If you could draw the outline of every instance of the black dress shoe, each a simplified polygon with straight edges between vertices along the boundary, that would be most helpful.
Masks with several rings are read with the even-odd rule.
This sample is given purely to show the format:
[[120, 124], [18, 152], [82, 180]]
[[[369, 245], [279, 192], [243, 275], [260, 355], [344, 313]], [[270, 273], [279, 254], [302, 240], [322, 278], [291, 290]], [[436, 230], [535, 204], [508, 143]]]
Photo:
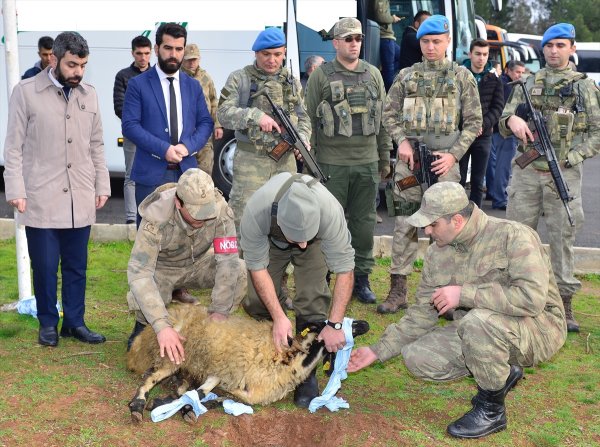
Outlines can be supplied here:
[[102, 335], [89, 330], [85, 325], [74, 328], [69, 328], [61, 327], [60, 337], [73, 337], [82, 342], [93, 344], [97, 344], [105, 342], [106, 338]]
[[54, 347], [58, 345], [58, 334], [57, 327], [55, 326], [44, 327], [40, 326], [39, 330], [38, 343], [44, 346], [50, 346]]

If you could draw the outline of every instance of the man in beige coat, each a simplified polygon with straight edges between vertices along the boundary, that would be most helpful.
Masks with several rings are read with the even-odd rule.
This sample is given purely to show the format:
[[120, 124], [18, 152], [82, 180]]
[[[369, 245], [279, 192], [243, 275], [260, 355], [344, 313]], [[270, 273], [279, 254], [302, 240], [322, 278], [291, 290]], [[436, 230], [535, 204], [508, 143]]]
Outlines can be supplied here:
[[17, 221], [25, 225], [32, 267], [38, 319], [40, 324], [38, 341], [41, 345], [54, 346], [58, 345], [57, 272], [60, 261], [62, 277], [62, 303], [64, 317], [60, 335], [89, 343], [103, 343], [105, 337], [88, 329], [84, 322], [87, 255], [87, 247], [91, 226], [95, 221], [96, 209], [103, 207], [110, 195], [110, 184], [104, 156], [101, 119], [96, 92], [92, 86], [81, 82], [88, 59], [89, 51], [86, 40], [77, 33], [65, 32], [56, 37], [53, 49], [56, 62], [32, 78], [20, 82], [14, 89], [10, 99], [6, 139], [4, 148], [6, 201], [18, 210]]

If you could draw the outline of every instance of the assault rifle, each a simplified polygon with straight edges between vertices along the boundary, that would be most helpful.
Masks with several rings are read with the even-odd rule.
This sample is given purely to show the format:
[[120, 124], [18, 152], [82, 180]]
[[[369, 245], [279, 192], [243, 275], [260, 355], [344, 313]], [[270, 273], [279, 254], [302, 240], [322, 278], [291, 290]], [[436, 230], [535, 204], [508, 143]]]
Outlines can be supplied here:
[[523, 81], [519, 80], [509, 83], [521, 85], [526, 103], [524, 104], [526, 119], [534, 124], [535, 131], [537, 138], [532, 142], [533, 148], [519, 156], [515, 161], [518, 166], [522, 169], [541, 156], [545, 156], [550, 172], [558, 193], [566, 211], [570, 225], [574, 226], [573, 218], [568, 203], [574, 198], [568, 195], [569, 188], [563, 177], [552, 143], [541, 112], [533, 108], [531, 98]]
[[438, 182], [438, 175], [431, 171], [431, 163], [439, 158], [437, 156], [432, 154], [432, 153], [425, 143], [417, 140], [412, 140], [411, 143], [413, 147], [413, 159], [414, 163], [413, 170], [413, 175], [404, 178], [397, 181], [396, 183], [400, 191], [424, 184], [428, 185], [425, 189]]
[[290, 150], [297, 149], [300, 153], [311, 174], [323, 184], [329, 179], [324, 174], [318, 165], [312, 154], [300, 137], [299, 133], [292, 123], [288, 115], [283, 109], [275, 103], [265, 90], [263, 93], [270, 103], [277, 122], [285, 130], [281, 134], [281, 140], [272, 151], [268, 153], [269, 157], [277, 162], [286, 153]]

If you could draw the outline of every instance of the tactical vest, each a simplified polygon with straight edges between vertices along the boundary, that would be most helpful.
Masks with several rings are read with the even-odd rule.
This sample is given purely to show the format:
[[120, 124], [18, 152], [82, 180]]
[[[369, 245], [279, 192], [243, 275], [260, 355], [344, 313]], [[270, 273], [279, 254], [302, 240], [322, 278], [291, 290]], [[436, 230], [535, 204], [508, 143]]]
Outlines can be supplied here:
[[[283, 184], [277, 193], [271, 207], [271, 224], [268, 236], [271, 242], [280, 249], [284, 250], [288, 249], [292, 246], [287, 239], [277, 222], [278, 204], [283, 195], [288, 191], [294, 182], [304, 182], [309, 188], [318, 182], [317, 178], [306, 181], [302, 178], [303, 174], [297, 173], [299, 174], [294, 174], [287, 180]], [[316, 238], [314, 238], [310, 241], [307, 241], [309, 245], [313, 243]], [[300, 243], [305, 241], [296, 241]]]
[[[570, 72], [565, 73], [565, 77], [552, 84], [547, 80], [547, 70], [542, 70], [529, 78], [526, 83], [532, 102], [533, 107], [541, 112], [544, 117], [545, 123], [558, 160], [565, 160], [570, 149], [585, 140], [589, 130], [589, 125], [583, 99], [583, 93], [578, 81], [587, 77], [584, 73]], [[537, 169], [547, 170], [548, 166], [545, 159], [534, 161], [533, 166]], [[530, 130], [534, 130], [533, 124], [529, 122]]]
[[461, 107], [456, 76], [457, 63], [451, 62], [449, 67], [436, 73], [425, 73], [424, 63], [417, 63], [403, 80], [405, 94], [401, 116], [401, 124], [407, 137], [423, 137], [423, 141], [432, 149], [449, 150], [460, 136], [459, 128]]
[[[263, 92], [267, 92], [273, 101], [287, 112], [293, 124], [297, 126], [299, 120], [295, 110], [301, 100], [299, 91], [296, 87], [294, 79], [289, 74], [287, 68], [282, 68], [279, 74], [272, 76], [268, 76], [256, 69], [255, 65], [250, 65], [243, 68], [239, 96], [239, 106], [245, 108], [256, 107], [273, 118], [272, 107]], [[254, 123], [246, 129], [234, 131], [240, 149], [253, 151], [257, 149], [271, 151], [281, 139], [276, 132], [269, 133], [261, 131], [258, 123]]]
[[340, 136], [351, 137], [355, 135], [377, 135], [380, 129], [383, 106], [383, 101], [379, 99], [379, 92], [373, 80], [369, 69], [360, 73], [344, 71], [336, 71], [332, 63], [325, 63], [321, 67], [328, 79], [331, 91], [331, 98], [323, 101], [316, 107], [316, 115], [323, 133], [328, 137]]

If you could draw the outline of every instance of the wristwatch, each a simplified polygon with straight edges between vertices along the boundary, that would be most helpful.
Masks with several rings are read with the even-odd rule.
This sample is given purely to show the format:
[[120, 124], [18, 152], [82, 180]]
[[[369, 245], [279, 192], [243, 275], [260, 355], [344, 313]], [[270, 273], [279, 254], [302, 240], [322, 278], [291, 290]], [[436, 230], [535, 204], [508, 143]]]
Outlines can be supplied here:
[[327, 325], [337, 330], [341, 330], [342, 328], [342, 324], [341, 322], [337, 322], [327, 321]]

